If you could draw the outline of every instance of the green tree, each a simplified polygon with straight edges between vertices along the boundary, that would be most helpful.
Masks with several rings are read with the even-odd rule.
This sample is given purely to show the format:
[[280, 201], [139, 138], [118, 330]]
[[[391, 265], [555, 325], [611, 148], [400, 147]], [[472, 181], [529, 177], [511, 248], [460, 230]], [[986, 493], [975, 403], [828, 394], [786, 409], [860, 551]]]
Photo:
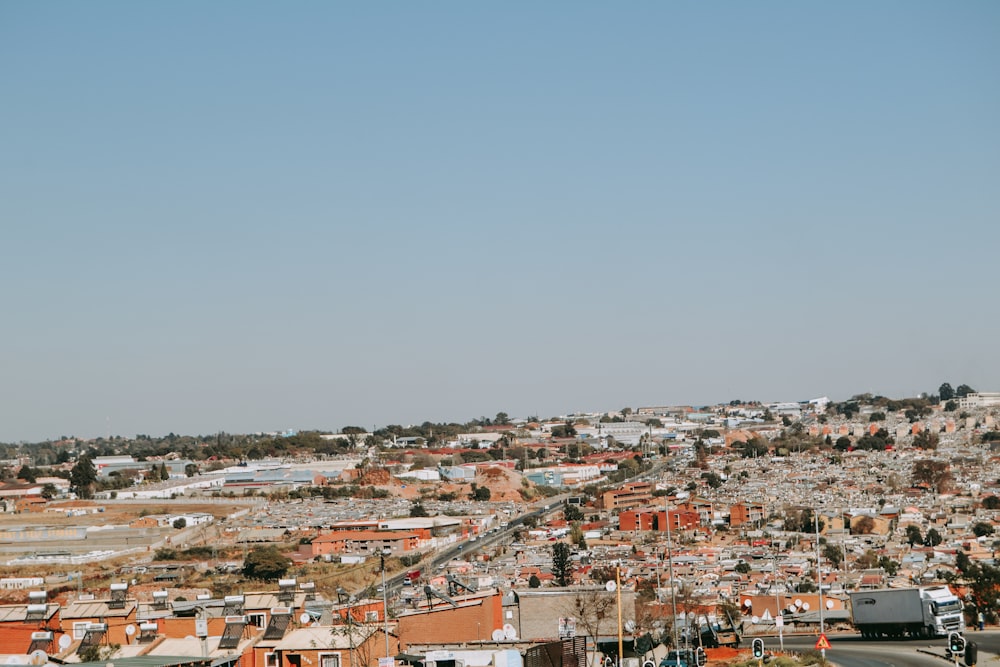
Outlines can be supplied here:
[[532, 574], [529, 579], [529, 588], [535, 589], [541, 587], [541, 582], [536, 574]]
[[879, 557], [878, 564], [886, 573], [889, 576], [895, 576], [898, 571], [899, 564], [887, 556], [883, 555]]
[[427, 511], [421, 503], [417, 502], [412, 505], [410, 509], [409, 516], [412, 517], [428, 517], [429, 515]]
[[279, 579], [285, 575], [292, 565], [291, 560], [282, 554], [276, 546], [268, 545], [252, 548], [245, 558], [242, 573], [245, 578], [271, 581]]
[[995, 530], [991, 523], [982, 521], [975, 523], [972, 527], [972, 532], [978, 537], [990, 536], [994, 534]]
[[822, 550], [822, 557], [829, 562], [831, 566], [835, 569], [839, 567], [843, 560], [843, 553], [841, 548], [833, 544], [825, 544]]
[[583, 513], [578, 506], [567, 503], [564, 503], [563, 512], [565, 520], [571, 522], [578, 521], [582, 521], [584, 517]]
[[987, 496], [982, 499], [981, 503], [984, 509], [990, 509], [992, 510], [1000, 508], [1000, 497], [993, 495]]
[[945, 382], [940, 386], [938, 392], [940, 401], [948, 401], [955, 398], [955, 391], [949, 383]]
[[70, 488], [79, 498], [88, 499], [92, 497], [93, 493], [93, 488], [97, 481], [97, 472], [91, 457], [85, 453], [79, 458], [77, 462], [70, 471]]
[[20, 468], [18, 473], [17, 478], [25, 481], [29, 483], [35, 483], [37, 480], [35, 472], [30, 466], [25, 465]]
[[958, 407], [958, 403], [954, 400], [948, 400], [944, 406], [944, 412], [954, 412]]
[[933, 547], [941, 544], [943, 540], [942, 536], [940, 534], [936, 529], [932, 527], [927, 532], [925, 538], [925, 545]]
[[924, 540], [920, 528], [915, 525], [911, 524], [906, 526], [905, 533], [908, 544], [912, 546], [917, 545], [922, 545]]
[[552, 547], [552, 570], [556, 580], [557, 585], [564, 587], [569, 585], [572, 568], [570, 557], [570, 546], [564, 542], [556, 542]]
[[179, 517], [173, 521], [173, 528], [178, 529], [182, 529], [186, 527], [187, 523], [185, 517]]
[[159, 480], [164, 481], [169, 480], [170, 475], [166, 463], [162, 462], [159, 469]]
[[955, 391], [955, 395], [959, 398], [963, 398], [967, 396], [972, 393], [977, 391], [965, 384], [961, 384]]
[[918, 449], [933, 450], [937, 449], [939, 442], [939, 435], [928, 430], [923, 430], [913, 438], [913, 446]]
[[498, 425], [506, 425], [510, 424], [510, 420], [507, 413], [502, 411], [497, 413], [495, 418], [494, 423]]
[[489, 488], [485, 487], [477, 487], [473, 489], [472, 499], [478, 501], [489, 501], [491, 497], [491, 492]]

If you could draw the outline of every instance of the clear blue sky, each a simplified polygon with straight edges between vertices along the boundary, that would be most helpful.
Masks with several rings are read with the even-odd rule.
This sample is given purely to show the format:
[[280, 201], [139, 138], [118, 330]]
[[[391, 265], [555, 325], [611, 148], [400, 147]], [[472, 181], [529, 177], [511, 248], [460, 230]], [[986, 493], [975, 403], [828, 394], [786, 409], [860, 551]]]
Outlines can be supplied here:
[[871, 391], [897, 397], [935, 389], [942, 381], [1000, 391], [1000, 2], [837, 2], [274, 3], [241, 2], [5, 2], [0, 5], [0, 314], [0, 439], [301, 429], [468, 419], [504, 411], [516, 416], [735, 399], [793, 400]]

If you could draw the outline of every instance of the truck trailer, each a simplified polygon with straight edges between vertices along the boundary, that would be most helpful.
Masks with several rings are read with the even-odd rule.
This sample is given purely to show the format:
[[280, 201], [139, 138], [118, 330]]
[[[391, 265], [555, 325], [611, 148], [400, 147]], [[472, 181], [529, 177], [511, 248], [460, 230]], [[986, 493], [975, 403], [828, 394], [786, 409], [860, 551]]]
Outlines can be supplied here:
[[856, 591], [850, 593], [851, 618], [854, 625], [863, 637], [872, 639], [909, 637], [922, 638], [946, 636], [951, 632], [965, 633], [965, 626], [962, 601], [945, 585], [913, 588]]

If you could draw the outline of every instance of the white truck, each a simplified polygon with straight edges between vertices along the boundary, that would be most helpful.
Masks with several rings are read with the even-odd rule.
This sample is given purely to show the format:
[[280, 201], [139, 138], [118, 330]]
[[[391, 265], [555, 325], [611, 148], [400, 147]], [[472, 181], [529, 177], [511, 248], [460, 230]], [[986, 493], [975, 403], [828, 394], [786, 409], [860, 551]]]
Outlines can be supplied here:
[[926, 638], [947, 635], [951, 632], [965, 633], [965, 626], [962, 602], [946, 585], [913, 588], [868, 590], [850, 592], [851, 619], [853, 623], [863, 637], [872, 639], [912, 637]]

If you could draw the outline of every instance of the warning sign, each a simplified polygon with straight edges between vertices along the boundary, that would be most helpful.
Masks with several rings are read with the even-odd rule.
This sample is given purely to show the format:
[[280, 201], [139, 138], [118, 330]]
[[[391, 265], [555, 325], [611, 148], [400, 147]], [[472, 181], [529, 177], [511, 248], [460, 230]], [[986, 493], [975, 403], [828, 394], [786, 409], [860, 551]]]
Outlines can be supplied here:
[[825, 634], [821, 633], [815, 645], [815, 650], [821, 650], [830, 649], [831, 646]]

